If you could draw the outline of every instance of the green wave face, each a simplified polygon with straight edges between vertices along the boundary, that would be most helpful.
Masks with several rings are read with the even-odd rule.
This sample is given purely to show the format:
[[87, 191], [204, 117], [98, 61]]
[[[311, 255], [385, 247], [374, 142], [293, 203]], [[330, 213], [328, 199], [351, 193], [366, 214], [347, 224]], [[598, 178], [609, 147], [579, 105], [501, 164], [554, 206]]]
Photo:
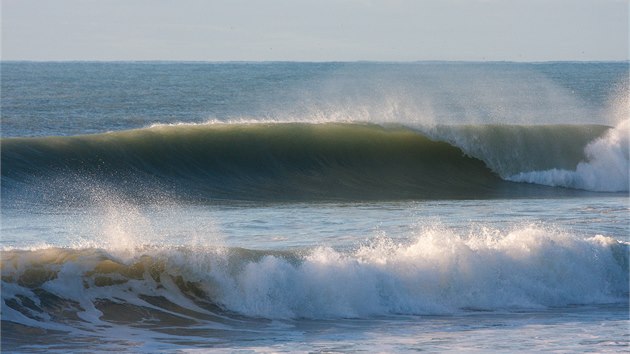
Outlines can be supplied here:
[[[532, 168], [554, 165], [561, 167], [577, 164], [583, 156], [579, 153], [588, 142], [606, 131], [607, 127], [595, 126], [508, 127], [500, 126], [453, 127], [437, 127], [424, 133], [402, 126], [385, 126], [357, 123], [353, 124], [257, 123], [156, 126], [143, 129], [84, 136], [2, 139], [2, 189], [5, 196], [26, 193], [37, 198], [59, 199], [58, 194], [76, 194], [96, 186], [113, 189], [131, 198], [142, 199], [157, 193], [168, 193], [179, 198], [204, 200], [221, 199], [252, 200], [473, 198], [481, 198], [549, 193], [551, 189], [507, 182], [500, 178], [507, 171], [500, 162], [518, 167], [507, 150], [533, 148], [533, 156], [514, 156], [520, 163]], [[541, 157], [537, 150], [553, 149], [565, 148], [569, 153], [558, 152]], [[453, 146], [462, 142], [463, 148]]]

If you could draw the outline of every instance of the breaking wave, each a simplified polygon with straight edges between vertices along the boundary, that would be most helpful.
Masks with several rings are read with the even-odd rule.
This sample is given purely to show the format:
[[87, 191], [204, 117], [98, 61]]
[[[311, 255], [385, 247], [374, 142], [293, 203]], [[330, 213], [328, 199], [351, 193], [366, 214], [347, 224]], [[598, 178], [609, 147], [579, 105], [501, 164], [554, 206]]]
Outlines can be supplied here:
[[[29, 196], [44, 200], [71, 199], [93, 186], [106, 186], [137, 200], [161, 193], [169, 193], [179, 198], [264, 200], [329, 199], [493, 198], [570, 193], [564, 190], [512, 182], [529, 182], [596, 191], [628, 191], [627, 174], [627, 129], [593, 125], [512, 126], [508, 125], [448, 126], [415, 129], [398, 125], [378, 125], [363, 123], [216, 123], [218, 124], [159, 125], [143, 129], [70, 137], [2, 138], [2, 188], [5, 199], [24, 199]], [[550, 183], [530, 171], [575, 169], [580, 176], [591, 172], [589, 182]], [[618, 183], [624, 176], [611, 180], [608, 160], [600, 160], [601, 151], [618, 139], [622, 158], [621, 173], [625, 172], [625, 183]]]
[[629, 120], [625, 120], [601, 137], [588, 144], [585, 149], [586, 160], [581, 162], [572, 170], [557, 168], [540, 171], [521, 172], [507, 178], [512, 181], [534, 183], [552, 186], [557, 186], [603, 192], [625, 192], [629, 190], [630, 179], [629, 175], [630, 169], [630, 144], [629, 140], [630, 130]]

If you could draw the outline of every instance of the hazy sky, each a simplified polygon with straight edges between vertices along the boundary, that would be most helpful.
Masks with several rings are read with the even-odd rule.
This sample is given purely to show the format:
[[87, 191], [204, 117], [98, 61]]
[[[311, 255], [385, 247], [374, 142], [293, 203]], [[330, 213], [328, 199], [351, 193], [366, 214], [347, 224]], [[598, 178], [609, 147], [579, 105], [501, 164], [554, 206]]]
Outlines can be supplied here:
[[177, 0], [2, 0], [2, 60], [186, 60], [219, 61], [241, 60], [252, 61], [275, 60], [315, 61], [354, 60], [403, 61], [428, 60], [501, 60], [524, 61], [569, 60], [629, 60], [628, 15], [630, 0], [312, 0], [227, 1]]

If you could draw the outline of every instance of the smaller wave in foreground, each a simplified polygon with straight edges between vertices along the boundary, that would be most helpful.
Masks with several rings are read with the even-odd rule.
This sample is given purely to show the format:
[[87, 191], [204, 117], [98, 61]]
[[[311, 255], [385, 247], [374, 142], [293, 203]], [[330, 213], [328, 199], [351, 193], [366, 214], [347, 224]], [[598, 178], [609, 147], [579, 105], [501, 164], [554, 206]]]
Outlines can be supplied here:
[[421, 231], [415, 239], [401, 243], [384, 237], [348, 252], [325, 247], [295, 251], [257, 251], [238, 248], [204, 247], [138, 247], [132, 251], [109, 248], [10, 250], [2, 251], [2, 320], [32, 327], [62, 329], [119, 324], [136, 325], [146, 322], [147, 315], [156, 327], [187, 326], [206, 322], [227, 327], [240, 316], [267, 318], [341, 318], [404, 314], [408, 315], [449, 314], [465, 311], [488, 311], [532, 309], [579, 304], [625, 303], [628, 299], [628, 244], [603, 236], [580, 239], [561, 231], [528, 225], [508, 232], [487, 229], [474, 235], [462, 236], [451, 230], [438, 227]]

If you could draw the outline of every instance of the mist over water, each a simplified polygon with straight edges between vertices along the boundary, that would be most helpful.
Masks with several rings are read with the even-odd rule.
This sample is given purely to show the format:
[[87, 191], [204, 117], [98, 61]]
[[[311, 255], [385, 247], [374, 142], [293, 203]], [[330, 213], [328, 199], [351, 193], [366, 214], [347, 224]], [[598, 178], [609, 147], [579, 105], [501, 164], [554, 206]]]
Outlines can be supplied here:
[[354, 122], [358, 121], [378, 123], [393, 122], [408, 125], [461, 124], [601, 124], [613, 126], [628, 115], [628, 107], [619, 102], [628, 92], [628, 63], [551, 63], [529, 64], [505, 63], [246, 63], [48, 63], [25, 63], [3, 62], [2, 100], [3, 104], [3, 136], [71, 135], [146, 127], [156, 123], [223, 121], [251, 121]]

